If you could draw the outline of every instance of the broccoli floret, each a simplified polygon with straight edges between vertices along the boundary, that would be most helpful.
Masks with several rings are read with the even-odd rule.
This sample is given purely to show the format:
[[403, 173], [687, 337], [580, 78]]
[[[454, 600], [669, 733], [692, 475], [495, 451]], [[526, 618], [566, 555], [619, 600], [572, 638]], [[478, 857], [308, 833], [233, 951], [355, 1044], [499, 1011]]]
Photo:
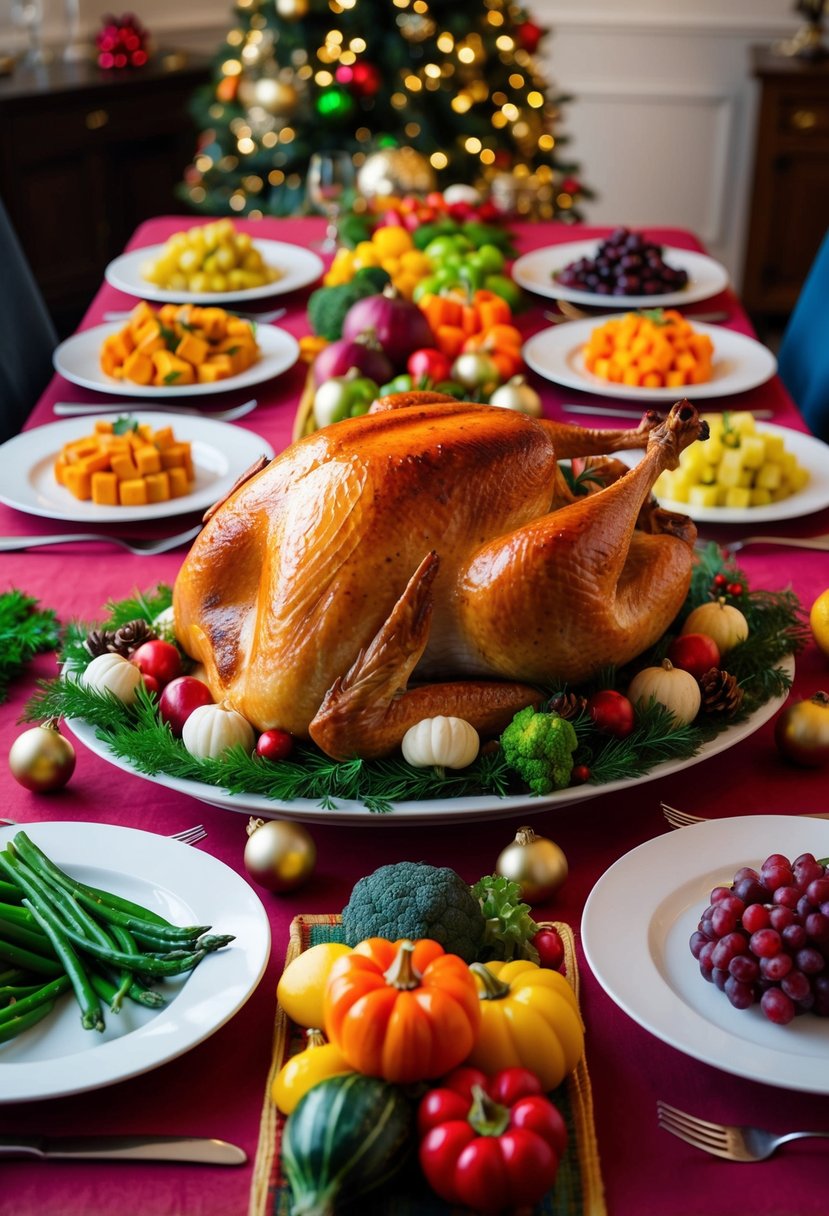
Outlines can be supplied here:
[[514, 769], [534, 793], [541, 795], [568, 786], [573, 766], [573, 753], [577, 746], [577, 736], [571, 723], [553, 712], [538, 712], [531, 706], [518, 712], [499, 738], [507, 764]]
[[348, 283], [322, 287], [313, 292], [308, 299], [307, 312], [309, 323], [314, 333], [330, 341], [341, 339], [345, 317], [352, 305], [362, 298], [380, 293], [390, 280], [389, 274], [380, 267], [360, 269]]
[[343, 939], [350, 947], [369, 937], [377, 936], [391, 940], [429, 938], [437, 941], [448, 952], [458, 955], [467, 962], [475, 961], [482, 946], [486, 929], [484, 914], [469, 885], [450, 867], [435, 867], [425, 863], [401, 862], [381, 867], [357, 882], [342, 915]]

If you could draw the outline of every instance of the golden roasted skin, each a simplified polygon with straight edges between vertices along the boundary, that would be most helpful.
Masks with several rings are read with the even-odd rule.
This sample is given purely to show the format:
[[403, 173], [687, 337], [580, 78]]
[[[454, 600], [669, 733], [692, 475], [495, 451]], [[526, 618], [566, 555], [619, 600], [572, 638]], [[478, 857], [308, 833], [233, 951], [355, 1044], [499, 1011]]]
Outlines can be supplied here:
[[[332, 757], [387, 755], [413, 722], [440, 712], [465, 717], [484, 733], [498, 732], [518, 708], [540, 700], [536, 685], [558, 679], [581, 681], [609, 663], [628, 661], [658, 638], [682, 606], [690, 578], [693, 525], [670, 534], [635, 529], [659, 471], [676, 466], [681, 449], [703, 433], [694, 407], [680, 402], [663, 422], [649, 415], [635, 431], [596, 431], [416, 392], [384, 399], [366, 416], [338, 423], [300, 441], [235, 490], [211, 516], [179, 572], [174, 598], [177, 633], [186, 652], [203, 664], [214, 698], [228, 701], [259, 729], [277, 726], [316, 741]], [[641, 463], [606, 489], [571, 502], [558, 470], [557, 459], [602, 454], [634, 447], [647, 448]]]

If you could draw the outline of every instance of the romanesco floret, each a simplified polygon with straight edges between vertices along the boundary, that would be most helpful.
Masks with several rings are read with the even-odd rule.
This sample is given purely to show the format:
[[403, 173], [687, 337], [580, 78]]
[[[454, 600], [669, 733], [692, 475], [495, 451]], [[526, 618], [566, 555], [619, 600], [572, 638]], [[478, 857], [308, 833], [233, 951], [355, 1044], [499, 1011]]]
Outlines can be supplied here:
[[447, 952], [457, 954], [467, 962], [475, 961], [483, 942], [487, 925], [480, 904], [467, 883], [449, 867], [435, 867], [425, 863], [401, 862], [381, 867], [355, 884], [349, 901], [342, 914], [343, 939], [350, 947], [374, 935], [391, 940], [430, 938], [442, 945]]
[[517, 713], [501, 735], [500, 742], [507, 764], [514, 769], [534, 793], [542, 795], [567, 786], [572, 772], [574, 754], [578, 741], [572, 723], [553, 712], [540, 712], [529, 706]]

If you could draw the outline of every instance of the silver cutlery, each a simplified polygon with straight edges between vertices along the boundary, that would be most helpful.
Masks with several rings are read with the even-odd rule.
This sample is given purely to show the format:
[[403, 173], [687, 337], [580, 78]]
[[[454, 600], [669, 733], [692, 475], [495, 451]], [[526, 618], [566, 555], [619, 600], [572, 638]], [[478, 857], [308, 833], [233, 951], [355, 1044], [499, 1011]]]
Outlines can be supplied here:
[[197, 1137], [135, 1135], [131, 1136], [107, 1136], [55, 1137], [0, 1137], [0, 1158], [18, 1157], [42, 1159], [163, 1160], [219, 1165], [241, 1165], [247, 1161], [247, 1154], [240, 1148], [223, 1140]]
[[[660, 402], [649, 405], [644, 404], [638, 409], [581, 405], [574, 403], [565, 403], [558, 406], [563, 412], [572, 414], [632, 418], [639, 419], [647, 409], [660, 409]], [[774, 415], [772, 410], [758, 409], [750, 411], [756, 419], [765, 420], [771, 419]], [[677, 399], [681, 398], [680, 392]]]
[[122, 414], [135, 411], [164, 412], [197, 416], [218, 421], [232, 421], [244, 417], [255, 409], [258, 403], [256, 399], [251, 399], [234, 407], [215, 411], [168, 404], [156, 404], [148, 398], [145, 402], [111, 403], [90, 404], [58, 402], [53, 405], [53, 412], [59, 416], [76, 416], [101, 413], [115, 413]]
[[[691, 814], [665, 804], [660, 803], [664, 817], [670, 826], [674, 828], [681, 828], [699, 823], [710, 822], [710, 818]], [[802, 816], [819, 819], [829, 819], [829, 812], [825, 813], [816, 812], [811, 814], [807, 813]]]
[[697, 1118], [658, 1099], [657, 1110], [659, 1126], [690, 1145], [713, 1155], [735, 1162], [748, 1163], [766, 1160], [784, 1143], [805, 1138], [829, 1138], [829, 1131], [796, 1131], [777, 1135], [763, 1129], [747, 1126], [725, 1125]]
[[787, 537], [754, 535], [720, 545], [722, 549], [730, 553], [737, 553], [749, 545], [764, 544], [824, 551], [829, 551], [829, 535], [824, 535], [812, 537]]
[[[228, 309], [233, 315], [252, 322], [265, 324], [272, 323], [285, 315], [287, 311], [286, 306], [272, 310], [258, 313], [254, 312], [249, 312], [233, 309]], [[103, 320], [107, 322], [126, 321], [132, 316], [132, 310], [110, 310], [103, 313]]]
[[78, 542], [102, 542], [116, 545], [136, 555], [156, 555], [176, 548], [194, 539], [200, 533], [202, 524], [199, 524], [185, 532], [161, 538], [134, 538], [128, 539], [113, 535], [93, 533], [80, 533], [22, 537], [0, 537], [0, 552], [20, 551], [44, 546]]
[[208, 834], [203, 825], [198, 825], [170, 834], [169, 838], [175, 840], [188, 844], [194, 844], [205, 838]]

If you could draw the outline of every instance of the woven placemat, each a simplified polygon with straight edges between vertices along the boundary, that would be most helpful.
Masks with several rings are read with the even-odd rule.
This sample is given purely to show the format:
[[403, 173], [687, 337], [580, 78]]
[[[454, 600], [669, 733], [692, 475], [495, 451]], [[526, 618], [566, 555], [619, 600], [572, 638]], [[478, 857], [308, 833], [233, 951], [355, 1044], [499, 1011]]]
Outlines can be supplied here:
[[[593, 1117], [591, 1085], [584, 1055], [571, 1076], [551, 1095], [566, 1121], [569, 1135], [568, 1148], [560, 1164], [555, 1187], [536, 1208], [537, 1216], [607, 1216]], [[284, 1120], [269, 1097], [273, 1080], [287, 1059], [305, 1046], [304, 1032], [290, 1022], [282, 1009], [277, 1004], [271, 1064], [265, 1091], [248, 1216], [291, 1216], [290, 1190], [280, 1170], [280, 1139]], [[385, 1191], [373, 1201], [369, 1194], [360, 1209], [365, 1213], [382, 1211], [385, 1216], [446, 1216], [466, 1209], [453, 1209], [431, 1193], [418, 1174], [411, 1173], [399, 1187], [399, 1193]], [[341, 940], [340, 915], [300, 915], [292, 921], [285, 966], [310, 946], [323, 942]], [[564, 971], [578, 998], [579, 982], [571, 928], [562, 922], [551, 922], [561, 935], [565, 949]]]

